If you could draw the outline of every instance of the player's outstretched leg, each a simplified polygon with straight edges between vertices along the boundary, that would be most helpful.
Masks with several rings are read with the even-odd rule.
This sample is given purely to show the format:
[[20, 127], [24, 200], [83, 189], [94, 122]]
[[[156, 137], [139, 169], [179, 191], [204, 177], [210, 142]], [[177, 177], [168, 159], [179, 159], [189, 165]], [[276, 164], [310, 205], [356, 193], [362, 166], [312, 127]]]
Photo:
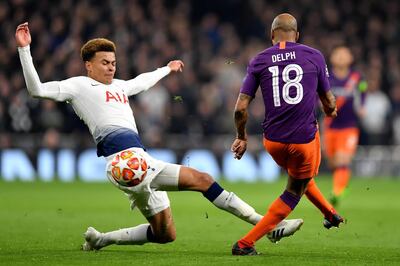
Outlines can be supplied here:
[[259, 223], [256, 224], [246, 235], [233, 245], [232, 250], [232, 255], [253, 255], [258, 253], [249, 252], [251, 251], [256, 252], [254, 246], [255, 242], [265, 235], [273, 231], [276, 226], [288, 216], [297, 205], [301, 198], [305, 190], [310, 179], [296, 179], [289, 176], [287, 188], [280, 197], [275, 200], [270, 206], [266, 214]]
[[174, 224], [170, 207], [169, 207], [157, 213], [146, 218], [150, 224], [142, 224], [135, 227], [120, 229], [115, 231], [103, 233], [99, 232], [92, 227], [88, 228], [84, 235], [85, 239], [85, 243], [82, 245], [82, 249], [86, 251], [97, 250], [112, 244], [121, 245], [142, 245], [149, 242], [163, 244], [174, 241], [176, 237], [176, 229]]
[[273, 230], [282, 220], [286, 218], [299, 202], [300, 196], [295, 195], [285, 190], [283, 194], [272, 203], [267, 212], [260, 222], [256, 224], [253, 228], [248, 234], [233, 245], [232, 250], [232, 255], [255, 255], [248, 252], [252, 248], [255, 252], [254, 246], [255, 242], [265, 235]]
[[[263, 217], [259, 214], [249, 205], [232, 192], [229, 192], [223, 189], [218, 183], [214, 181], [212, 177], [206, 173], [200, 172], [194, 169], [188, 167], [182, 166], [179, 175], [179, 190], [189, 190], [202, 192], [207, 199], [217, 207], [228, 212], [253, 225], [257, 224]], [[303, 219], [292, 219], [280, 224], [273, 231], [277, 230], [275, 234], [271, 234], [268, 238], [274, 243], [279, 241], [283, 237], [287, 237], [294, 234], [300, 228], [303, 223]]]
[[149, 224], [142, 224], [135, 227], [122, 229], [106, 233], [102, 233], [90, 226], [84, 234], [85, 241], [81, 248], [85, 251], [98, 250], [104, 247], [112, 244], [123, 245], [142, 245], [145, 243], [149, 242], [148, 238], [149, 232], [147, 232], [151, 229]]

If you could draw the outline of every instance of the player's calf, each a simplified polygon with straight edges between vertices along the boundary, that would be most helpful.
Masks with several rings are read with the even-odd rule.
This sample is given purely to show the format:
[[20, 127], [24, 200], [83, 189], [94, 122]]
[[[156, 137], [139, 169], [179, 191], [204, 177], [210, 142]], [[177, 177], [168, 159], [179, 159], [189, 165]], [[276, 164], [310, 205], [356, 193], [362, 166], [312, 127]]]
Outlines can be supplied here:
[[171, 210], [168, 206], [168, 208], [152, 216], [147, 218], [151, 225], [147, 229], [146, 235], [149, 242], [152, 242], [162, 244], [173, 242], [176, 238], [176, 230], [173, 219]]

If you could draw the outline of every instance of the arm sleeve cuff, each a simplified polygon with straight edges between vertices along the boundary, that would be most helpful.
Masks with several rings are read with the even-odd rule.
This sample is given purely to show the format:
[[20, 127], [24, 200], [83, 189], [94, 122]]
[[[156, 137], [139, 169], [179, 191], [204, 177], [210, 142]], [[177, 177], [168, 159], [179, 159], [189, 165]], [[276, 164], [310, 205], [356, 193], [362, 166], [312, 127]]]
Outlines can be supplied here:
[[171, 72], [171, 68], [169, 66], [165, 66], [156, 70], [160, 71], [161, 74], [163, 74], [163, 77], [167, 75]]
[[26, 45], [28, 46], [20, 47], [16, 47], [18, 48], [18, 52], [23, 52], [27, 51], [30, 52], [30, 45]]

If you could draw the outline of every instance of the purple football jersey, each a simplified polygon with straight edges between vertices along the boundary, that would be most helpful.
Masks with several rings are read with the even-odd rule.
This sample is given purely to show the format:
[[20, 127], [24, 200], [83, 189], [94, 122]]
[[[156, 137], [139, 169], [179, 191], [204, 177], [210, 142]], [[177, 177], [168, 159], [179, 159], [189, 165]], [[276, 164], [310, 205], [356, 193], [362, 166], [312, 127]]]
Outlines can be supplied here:
[[325, 60], [321, 53], [317, 50], [302, 44], [287, 42], [281, 42], [261, 52], [251, 60], [247, 69], [247, 74], [245, 78], [240, 92], [253, 97], [260, 86], [265, 106], [265, 118], [262, 124], [265, 138], [272, 141], [287, 143], [307, 143], [313, 140], [318, 129], [315, 111], [317, 104], [317, 92], [327, 92], [330, 88], [328, 78], [328, 73]]
[[365, 98], [365, 93], [361, 92], [366, 88], [366, 82], [361, 79], [361, 74], [356, 71], [350, 71], [349, 75], [343, 79], [339, 79], [332, 73], [330, 73], [329, 80], [333, 94], [337, 97], [338, 116], [335, 118], [326, 119], [326, 124], [329, 128], [338, 129], [357, 127], [357, 115], [355, 110], [359, 108], [364, 104]]

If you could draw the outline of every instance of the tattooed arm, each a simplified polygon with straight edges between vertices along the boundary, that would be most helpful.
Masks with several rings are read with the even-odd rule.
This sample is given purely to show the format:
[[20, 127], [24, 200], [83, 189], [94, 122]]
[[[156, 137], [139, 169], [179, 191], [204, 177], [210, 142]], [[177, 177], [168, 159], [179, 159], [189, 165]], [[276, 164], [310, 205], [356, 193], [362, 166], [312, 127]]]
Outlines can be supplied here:
[[236, 138], [233, 143], [231, 147], [231, 151], [233, 152], [236, 159], [241, 159], [247, 148], [247, 143], [246, 124], [248, 116], [248, 112], [247, 109], [252, 99], [252, 97], [242, 93], [240, 93], [237, 100], [234, 113], [234, 118], [236, 130], [237, 134], [236, 133]]

